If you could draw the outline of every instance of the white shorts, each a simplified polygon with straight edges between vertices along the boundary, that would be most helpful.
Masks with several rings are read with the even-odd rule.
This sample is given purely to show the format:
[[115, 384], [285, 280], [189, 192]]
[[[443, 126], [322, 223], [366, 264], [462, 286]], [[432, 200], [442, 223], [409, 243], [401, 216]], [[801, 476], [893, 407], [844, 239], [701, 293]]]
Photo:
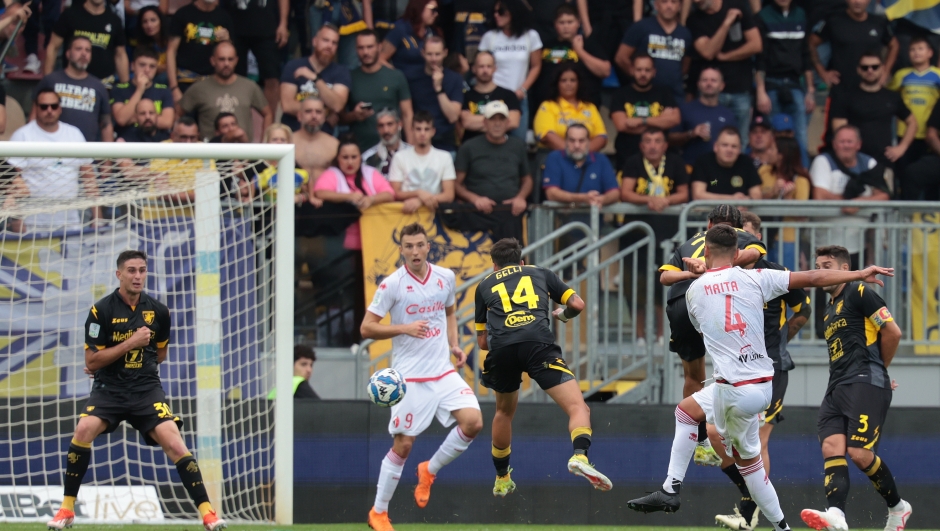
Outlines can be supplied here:
[[403, 400], [391, 408], [391, 418], [388, 431], [392, 435], [402, 434], [410, 436], [417, 436], [429, 427], [435, 416], [440, 424], [447, 428], [456, 421], [451, 412], [466, 408], [480, 409], [477, 398], [466, 382], [454, 371], [437, 380], [422, 382], [407, 382], [407, 390]]
[[760, 415], [770, 405], [772, 394], [772, 382], [764, 382], [736, 387], [731, 385], [713, 383], [692, 395], [693, 399], [700, 405], [705, 413], [707, 422], [714, 425], [725, 446], [726, 453], [733, 458], [736, 454], [743, 459], [749, 459], [760, 455], [761, 447], [759, 435]]

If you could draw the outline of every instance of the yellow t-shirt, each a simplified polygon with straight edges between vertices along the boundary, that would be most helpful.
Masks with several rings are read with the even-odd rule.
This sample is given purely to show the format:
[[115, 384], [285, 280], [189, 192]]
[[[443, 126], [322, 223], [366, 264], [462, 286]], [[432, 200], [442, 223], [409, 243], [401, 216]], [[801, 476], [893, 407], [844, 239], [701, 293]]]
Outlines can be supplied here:
[[[162, 186], [171, 190], [179, 190], [182, 188], [188, 191], [195, 188], [196, 172], [202, 170], [215, 170], [216, 166], [215, 161], [211, 159], [153, 159], [150, 164], [151, 171], [158, 174], [166, 173], [166, 179], [157, 179], [156, 183], [158, 187]], [[172, 142], [170, 139], [164, 142]]]
[[[554, 132], [564, 139], [568, 127], [574, 123], [582, 124], [587, 127], [591, 139], [597, 136], [606, 136], [607, 132], [600, 114], [596, 106], [592, 103], [580, 101], [576, 106], [563, 99], [552, 101], [546, 101], [541, 104], [535, 116], [533, 127], [536, 136], [541, 142], [549, 132]], [[541, 147], [546, 147], [543, 142]]]
[[[915, 117], [918, 123], [917, 140], [926, 138], [927, 122], [930, 115], [940, 96], [940, 68], [932, 66], [920, 72], [911, 67], [901, 69], [896, 72], [888, 86], [890, 90], [899, 91], [904, 103]], [[897, 128], [897, 135], [902, 138], [906, 130], [906, 124], [898, 119]]]

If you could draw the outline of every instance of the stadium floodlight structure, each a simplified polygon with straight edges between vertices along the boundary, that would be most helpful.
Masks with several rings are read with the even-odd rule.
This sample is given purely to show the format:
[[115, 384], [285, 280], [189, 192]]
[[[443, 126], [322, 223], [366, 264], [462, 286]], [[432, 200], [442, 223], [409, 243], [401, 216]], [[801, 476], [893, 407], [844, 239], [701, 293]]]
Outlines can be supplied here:
[[[293, 379], [294, 179], [278, 179], [276, 193], [286, 204], [277, 209], [270, 189], [264, 197], [239, 195], [253, 185], [250, 177], [276, 165], [278, 175], [294, 175], [294, 145], [258, 144], [108, 143], [54, 143], [2, 142], [0, 158], [15, 162], [38, 192], [28, 195], [12, 168], [0, 175], [0, 370], [0, 463], [0, 493], [30, 492], [37, 506], [60, 498], [66, 448], [91, 384], [84, 371], [84, 322], [93, 302], [117, 287], [114, 258], [122, 250], [135, 247], [150, 254], [147, 292], [170, 307], [173, 328], [168, 359], [161, 367], [161, 379], [175, 413], [185, 418], [184, 439], [199, 461], [213, 505], [227, 519], [291, 524], [293, 516]], [[126, 423], [124, 428], [94, 441], [92, 463], [83, 486], [156, 487], [159, 511], [143, 510], [146, 519], [195, 520], [197, 514], [161, 449], [147, 447]], [[69, 171], [88, 177], [77, 194], [69, 192]], [[282, 391], [276, 400], [268, 400], [267, 393], [273, 386]], [[91, 518], [108, 521], [114, 514], [95, 514]], [[99, 211], [100, 218], [93, 222], [89, 213]], [[42, 489], [52, 494], [43, 501]]]

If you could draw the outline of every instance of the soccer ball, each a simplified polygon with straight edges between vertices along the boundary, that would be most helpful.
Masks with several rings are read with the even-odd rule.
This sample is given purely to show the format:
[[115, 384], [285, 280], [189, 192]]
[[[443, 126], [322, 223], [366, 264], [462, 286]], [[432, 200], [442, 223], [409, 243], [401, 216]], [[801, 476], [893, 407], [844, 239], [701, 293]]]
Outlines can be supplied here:
[[373, 403], [381, 407], [390, 407], [396, 405], [404, 398], [406, 391], [406, 384], [404, 379], [398, 371], [387, 367], [376, 372], [370, 377], [367, 390], [370, 398]]

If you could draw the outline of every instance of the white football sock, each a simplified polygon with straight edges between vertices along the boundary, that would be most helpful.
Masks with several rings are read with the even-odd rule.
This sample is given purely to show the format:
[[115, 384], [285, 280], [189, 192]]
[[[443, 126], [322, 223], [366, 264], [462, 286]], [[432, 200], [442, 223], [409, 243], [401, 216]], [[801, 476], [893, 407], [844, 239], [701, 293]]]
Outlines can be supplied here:
[[759, 459], [756, 463], [745, 467], [737, 465], [740, 472], [744, 479], [752, 498], [764, 514], [767, 520], [774, 523], [784, 520], [784, 515], [776, 492], [764, 469], [762, 460]]
[[406, 459], [398, 456], [391, 448], [382, 462], [377, 487], [377, 491], [374, 506], [375, 510], [380, 513], [387, 512], [389, 503], [399, 482]]
[[691, 418], [687, 413], [677, 406], [675, 411], [676, 421], [676, 429], [668, 469], [668, 475], [662, 489], [669, 493], [673, 493], [673, 482], [677, 481], [681, 483], [684, 479], [690, 461], [694, 454], [697, 443], [699, 422]]
[[428, 471], [432, 474], [436, 475], [440, 469], [451, 462], [463, 453], [469, 446], [472, 442], [474, 438], [469, 437], [463, 433], [459, 426], [451, 430], [445, 440], [432, 457], [429, 462]]

